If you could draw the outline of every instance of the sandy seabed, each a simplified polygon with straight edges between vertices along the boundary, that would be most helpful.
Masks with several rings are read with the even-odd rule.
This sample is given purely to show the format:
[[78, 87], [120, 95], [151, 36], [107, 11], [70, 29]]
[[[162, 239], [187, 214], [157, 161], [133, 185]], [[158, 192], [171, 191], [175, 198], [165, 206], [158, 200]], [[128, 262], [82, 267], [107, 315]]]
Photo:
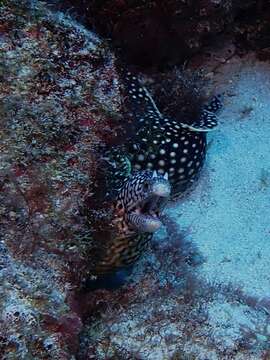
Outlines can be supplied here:
[[269, 105], [270, 69], [270, 64], [255, 61], [254, 57], [248, 57], [243, 61], [237, 59], [226, 65], [218, 76], [217, 82], [222, 82], [225, 89], [224, 110], [219, 114], [220, 122], [218, 130], [209, 134], [208, 139], [209, 147], [206, 165], [198, 185], [185, 202], [179, 202], [168, 210], [168, 214], [176, 220], [181, 228], [190, 228], [192, 241], [196, 244], [206, 260], [201, 268], [201, 276], [216, 282], [227, 283], [233, 283], [244, 288], [248, 293], [261, 297], [270, 296], [270, 221], [270, 109]]

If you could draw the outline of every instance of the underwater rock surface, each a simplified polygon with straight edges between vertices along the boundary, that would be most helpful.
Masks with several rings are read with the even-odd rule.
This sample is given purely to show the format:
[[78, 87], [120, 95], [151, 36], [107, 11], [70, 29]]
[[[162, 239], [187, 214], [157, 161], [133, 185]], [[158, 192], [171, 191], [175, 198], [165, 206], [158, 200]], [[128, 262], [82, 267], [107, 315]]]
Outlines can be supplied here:
[[89, 192], [89, 186], [95, 182], [95, 148], [112, 137], [111, 123], [115, 112], [119, 112], [119, 92], [114, 67], [114, 57], [99, 38], [61, 14], [51, 13], [41, 3], [24, 1], [3, 1], [0, 10], [0, 115], [0, 231], [1, 235], [0, 250], [0, 359], [72, 359], [78, 348], [78, 335], [82, 328], [82, 322], [73, 294], [87, 274], [90, 259], [88, 250], [92, 243], [86, 219], [80, 211], [84, 196]]
[[93, 28], [105, 37], [111, 39], [115, 48], [121, 49], [121, 54], [127, 62], [144, 67], [155, 67], [160, 68], [169, 64], [180, 64], [199, 52], [206, 46], [213, 44], [217, 46], [224, 43], [226, 36], [234, 37], [236, 43], [241, 49], [246, 48], [259, 49], [261, 57], [269, 57], [269, 1], [241, 0], [236, 1], [228, 0], [173, 0], [161, 1], [151, 0], [147, 1], [139, 0], [103, 0], [66, 0], [62, 1], [50, 0], [49, 3], [56, 3], [58, 7], [70, 12], [88, 27]]

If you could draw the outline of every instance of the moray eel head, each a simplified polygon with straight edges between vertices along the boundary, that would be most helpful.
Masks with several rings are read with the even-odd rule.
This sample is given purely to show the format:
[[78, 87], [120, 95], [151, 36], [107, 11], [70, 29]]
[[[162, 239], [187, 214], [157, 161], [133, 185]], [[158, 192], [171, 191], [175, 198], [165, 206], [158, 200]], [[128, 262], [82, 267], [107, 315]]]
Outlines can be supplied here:
[[171, 194], [171, 187], [166, 174], [164, 176], [151, 171], [141, 171], [132, 175], [123, 186], [119, 194], [117, 205], [117, 209], [123, 213], [123, 221], [122, 225], [124, 230], [133, 233], [152, 233], [159, 229], [161, 225], [161, 222], [159, 218], [160, 213], [164, 208]]

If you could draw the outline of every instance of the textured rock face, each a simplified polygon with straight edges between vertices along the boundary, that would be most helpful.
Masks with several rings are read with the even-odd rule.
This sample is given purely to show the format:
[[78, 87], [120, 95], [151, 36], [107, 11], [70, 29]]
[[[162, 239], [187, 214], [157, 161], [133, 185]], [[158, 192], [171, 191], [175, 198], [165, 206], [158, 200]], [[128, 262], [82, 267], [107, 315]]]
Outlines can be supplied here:
[[[182, 62], [199, 51], [204, 45], [208, 45], [214, 42], [217, 44], [223, 41], [219, 35], [225, 32], [232, 33], [236, 17], [246, 9], [251, 9], [251, 16], [260, 10], [256, 5], [257, 1], [204, 0], [194, 1], [190, 0], [148, 1], [132, 1], [126, 0], [102, 1], [68, 0], [64, 2], [67, 8], [71, 8], [76, 11], [87, 25], [96, 29], [103, 35], [112, 39], [115, 46], [121, 48], [123, 57], [130, 63], [146, 66], [162, 66], [171, 63], [177, 63]], [[264, 2], [260, 1], [263, 8]]]
[[0, 250], [0, 359], [49, 359], [70, 359], [77, 349], [77, 337], [82, 325], [74, 300], [73, 291], [87, 274], [91, 239], [85, 217], [80, 213], [84, 198], [95, 181], [95, 148], [112, 137], [111, 122], [120, 105], [118, 87], [114, 70], [114, 58], [99, 38], [63, 16], [51, 13], [43, 6], [37, 3], [9, 1], [1, 4], [0, 17], [0, 78], [0, 219], [1, 239]]

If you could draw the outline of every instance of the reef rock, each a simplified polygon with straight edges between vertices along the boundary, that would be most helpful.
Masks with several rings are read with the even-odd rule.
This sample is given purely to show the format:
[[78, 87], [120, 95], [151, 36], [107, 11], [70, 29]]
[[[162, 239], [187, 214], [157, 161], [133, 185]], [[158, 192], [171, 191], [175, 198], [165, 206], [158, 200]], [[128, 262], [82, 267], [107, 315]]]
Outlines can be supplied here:
[[[247, 9], [250, 17], [259, 19], [265, 11], [266, 1], [242, 0], [237, 1], [225, 0], [204, 0], [194, 1], [190, 0], [148, 1], [139, 0], [135, 1], [124, 0], [104, 1], [94, 0], [90, 1], [82, 0], [69, 0], [61, 1], [51, 0], [59, 6], [73, 12], [87, 26], [98, 30], [100, 34], [112, 40], [114, 46], [119, 48], [123, 57], [130, 63], [142, 66], [154, 66], [161, 67], [169, 63], [178, 64], [184, 61], [194, 54], [199, 52], [205, 45], [216, 44], [222, 44], [224, 35], [232, 34], [233, 28], [240, 36], [240, 32], [246, 39], [245, 33], [249, 33], [249, 37], [256, 38], [257, 31], [250, 33], [246, 25], [242, 32], [235, 28], [239, 16], [245, 15]], [[256, 22], [253, 26], [253, 32], [256, 27]], [[245, 23], [250, 22], [245, 17]]]
[[115, 74], [113, 55], [98, 37], [63, 15], [50, 12], [43, 3], [23, 1], [3, 1], [0, 10], [0, 78], [0, 219], [1, 239], [0, 250], [0, 359], [7, 359], [71, 359], [77, 350], [78, 338], [82, 323], [73, 294], [87, 275], [91, 238], [85, 216], [81, 212], [84, 197], [95, 182], [96, 163], [95, 148], [113, 137], [113, 122], [120, 105], [118, 85]]

